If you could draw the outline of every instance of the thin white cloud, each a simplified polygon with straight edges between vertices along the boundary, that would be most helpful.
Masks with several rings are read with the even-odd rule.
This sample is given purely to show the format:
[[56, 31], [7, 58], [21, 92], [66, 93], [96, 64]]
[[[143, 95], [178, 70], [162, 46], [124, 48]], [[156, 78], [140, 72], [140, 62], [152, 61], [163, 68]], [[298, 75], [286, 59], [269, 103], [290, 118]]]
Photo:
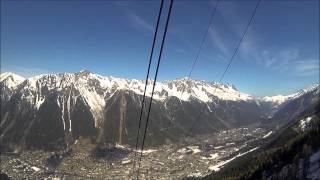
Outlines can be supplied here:
[[294, 47], [289, 47], [279, 48], [281, 47], [273, 48], [266, 48], [253, 42], [251, 42], [245, 45], [244, 48], [245, 50], [241, 52], [241, 56], [243, 60], [254, 62], [254, 61], [262, 66], [267, 69], [272, 70], [277, 72], [290, 73], [297, 76], [312, 76], [319, 75], [319, 60], [304, 58], [301, 54], [298, 48]]
[[217, 29], [213, 29], [211, 26], [209, 29], [209, 35], [211, 40], [214, 44], [219, 50], [223, 55], [223, 56], [228, 55], [229, 55], [231, 51], [229, 47], [227, 47], [227, 46], [224, 39], [222, 38], [221, 33], [220, 35]]
[[188, 51], [182, 48], [178, 47], [174, 49], [175, 52], [180, 54], [184, 54], [184, 55], [189, 53], [187, 52]]
[[240, 16], [239, 15], [238, 11], [242, 11], [235, 5], [235, 2], [231, 1], [224, 1], [219, 3], [219, 8], [217, 8], [217, 16], [218, 14], [220, 19], [221, 17], [225, 23], [229, 26], [229, 30], [230, 30], [236, 35], [240, 38], [241, 35], [244, 29], [246, 23], [248, 23], [248, 17], [244, 17]]
[[[279, 47], [275, 45], [267, 46], [254, 30], [254, 22], [253, 22], [246, 35], [240, 47], [238, 54], [240, 58], [251, 63], [254, 62], [267, 69], [278, 72], [291, 73], [296, 76], [312, 76], [319, 75], [319, 60], [311, 59], [303, 57], [299, 49], [296, 45], [292, 45], [285, 47]], [[243, 18], [237, 14], [237, 6], [233, 6], [233, 3], [225, 4], [228, 2], [224, 2], [219, 12], [220, 17], [224, 19], [224, 22], [226, 22], [230, 29], [235, 35], [240, 37], [243, 32], [244, 28], [244, 24], [247, 24], [247, 19]], [[222, 52], [226, 53], [227, 49], [225, 43], [217, 33], [211, 34], [214, 38], [212, 40]], [[258, 16], [254, 17], [257, 18]]]
[[130, 20], [131, 25], [135, 28], [139, 30], [143, 30], [149, 32], [153, 32], [154, 27], [144, 19], [138, 15], [130, 11], [129, 13], [128, 11], [128, 16]]
[[[234, 50], [236, 44], [240, 39], [242, 35], [246, 25], [249, 21], [248, 17], [244, 17], [239, 15], [238, 11], [242, 10], [235, 6], [233, 2], [223, 1], [225, 2], [220, 2], [219, 6], [217, 10], [216, 18], [223, 19], [223, 21], [228, 28], [228, 37], [222, 33], [225, 29], [218, 28], [221, 27], [214, 22], [212, 27], [211, 27], [209, 32], [210, 34], [210, 38], [211, 42], [215, 44], [215, 45], [224, 57], [230, 57]], [[255, 34], [251, 27], [250, 27], [240, 47], [242, 51], [251, 51], [252, 43], [254, 43], [256, 38]], [[235, 44], [233, 44], [232, 39], [235, 39]], [[229, 37], [229, 41], [225, 40]]]
[[180, 42], [180, 46], [182, 46], [186, 49], [193, 50], [195, 50], [198, 46], [194, 44], [199, 42], [194, 42], [190, 41], [189, 37], [183, 29], [184, 28], [179, 27], [174, 23], [174, 19], [173, 18], [170, 28], [169, 27], [168, 31], [171, 37], [175, 39]]
[[265, 67], [275, 69], [279, 69], [281, 70], [282, 68], [298, 58], [300, 53], [298, 49], [292, 48], [284, 48], [286, 49], [281, 49], [277, 51], [278, 50], [273, 50], [273, 52], [271, 52], [268, 50], [263, 50], [262, 53], [266, 53], [267, 52], [269, 56], [266, 56], [262, 58], [265, 60]]
[[318, 75], [319, 78], [319, 69], [320, 71], [319, 64], [319, 60], [307, 60], [305, 61], [298, 61], [293, 64], [295, 64], [294, 66], [296, 74], [299, 76], [305, 77], [306, 76], [313, 76]]

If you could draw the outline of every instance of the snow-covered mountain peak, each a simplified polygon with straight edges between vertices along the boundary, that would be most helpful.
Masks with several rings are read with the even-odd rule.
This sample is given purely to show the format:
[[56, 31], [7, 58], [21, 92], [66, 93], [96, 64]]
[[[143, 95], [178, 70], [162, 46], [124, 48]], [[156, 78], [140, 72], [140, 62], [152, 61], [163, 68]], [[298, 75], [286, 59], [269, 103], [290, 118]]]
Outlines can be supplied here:
[[319, 89], [320, 91], [320, 84], [315, 84], [308, 86], [305, 88], [298, 91], [297, 92], [287, 96], [288, 97], [291, 99], [294, 99], [306, 94], [312, 92], [316, 92], [314, 93], [318, 94], [320, 93]]
[[170, 96], [175, 96], [181, 99], [182, 100], [186, 101], [190, 100], [190, 96], [204, 102], [208, 102], [212, 101], [216, 98], [224, 100], [239, 101], [245, 101], [252, 100], [255, 98], [247, 94], [237, 91], [234, 87], [234, 86], [227, 84], [223, 84], [212, 82], [205, 81], [201, 80], [196, 80], [185, 78], [181, 78], [183, 79], [179, 79], [168, 81], [163, 82], [164, 85], [169, 86], [166, 88], [169, 88], [169, 92], [173, 92], [168, 94]]
[[[99, 94], [99, 98], [104, 99], [105, 94], [112, 94], [119, 90], [128, 90], [140, 95], [143, 95], [145, 85], [145, 81], [143, 80], [117, 78], [110, 76], [108, 77], [95, 74], [83, 69], [83, 71], [72, 73], [45, 74], [36, 76], [29, 78], [27, 83], [29, 88], [37, 92], [42, 87], [46, 87], [47, 91], [53, 89], [60, 90], [74, 88], [81, 92], [88, 91], [91, 93]], [[245, 101], [254, 99], [254, 97], [236, 90], [234, 86], [229, 84], [222, 84], [200, 80], [195, 80], [187, 78], [181, 78], [174, 80], [170, 80], [156, 83], [154, 98], [156, 100], [164, 100], [172, 96], [176, 97], [184, 101], [188, 101], [191, 99], [197, 99], [204, 102], [214, 101], [216, 98], [224, 100], [239, 101]], [[153, 80], [148, 80], [146, 96], [151, 96]]]
[[298, 95], [302, 95], [315, 90], [317, 89], [317, 93], [319, 93], [320, 88], [320, 84], [318, 83], [311, 85], [301, 90], [296, 93]]
[[222, 88], [231, 89], [238, 91], [233, 84], [225, 83], [220, 83], [213, 81], [198, 80], [187, 78], [189, 77], [182, 77], [184, 78], [180, 78], [173, 80], [168, 80], [163, 82], [163, 83], [168, 84], [185, 85], [189, 87], [192, 87], [202, 85], [206, 85], [213, 86], [218, 88]]
[[14, 89], [16, 87], [25, 80], [25, 78], [21, 76], [11, 72], [4, 72], [6, 73], [1, 73], [0, 76], [0, 82], [6, 86], [7, 87], [11, 89]]
[[85, 73], [90, 74], [91, 72], [89, 70], [85, 69], [81, 70], [80, 69], [79, 73]]
[[[118, 91], [124, 91], [135, 97], [134, 102], [140, 106], [139, 98], [144, 94], [145, 84], [145, 80], [130, 79], [118, 78], [110, 76], [103, 76], [86, 71], [80, 71], [82, 72], [70, 73], [44, 74], [25, 79], [13, 73], [5, 73], [1, 74], [1, 85], [6, 89], [19, 85], [19, 94], [22, 100], [28, 103], [36, 109], [40, 109], [45, 102], [54, 99], [61, 110], [61, 119], [71, 122], [72, 107], [78, 103], [83, 103], [90, 110], [96, 126], [100, 126], [104, 116], [106, 105], [109, 100], [114, 100], [119, 95]], [[279, 96], [267, 96], [260, 99], [245, 93], [240, 92], [231, 84], [226, 84], [186, 78], [179, 78], [181, 79], [169, 80], [156, 83], [153, 99], [159, 103], [166, 102], [171, 98], [176, 98], [182, 101], [197, 101], [205, 103], [209, 106], [212, 103], [219, 104], [219, 101], [233, 101], [259, 104], [259, 102], [271, 102], [277, 105], [281, 104], [288, 100], [299, 96], [303, 93], [312, 92], [315, 88], [319, 89], [319, 85], [304, 89], [300, 92], [287, 96], [277, 95]], [[153, 80], [148, 80], [146, 96], [151, 98], [152, 90]], [[3, 99], [8, 100], [15, 91], [9, 91], [5, 95]]]
[[[312, 85], [307, 87], [292, 94], [288, 95], [284, 95], [268, 96], [263, 97], [262, 100], [267, 102], [271, 102], [273, 105], [278, 106], [282, 104], [287, 101], [295, 99], [305, 94], [310, 92], [315, 91], [315, 93], [319, 94], [320, 92], [320, 88], [319, 84], [314, 84]], [[318, 89], [317, 90], [317, 91], [314, 90]]]
[[[173, 96], [178, 98], [184, 101], [188, 101], [192, 99], [197, 99], [203, 102], [211, 102], [217, 99], [235, 101], [249, 101], [257, 99], [261, 101], [270, 102], [274, 105], [279, 105], [289, 100], [300, 96], [317, 88], [319, 89], [319, 84], [313, 85], [296, 93], [289, 95], [266, 96], [262, 98], [256, 98], [248, 94], [238, 91], [234, 85], [230, 84], [224, 84], [211, 81], [196, 80], [185, 77], [173, 80], [169, 80], [156, 83], [154, 98], [156, 100], [161, 100], [161, 101]], [[60, 91], [66, 89], [74, 88], [81, 92], [88, 91], [88, 93], [95, 93], [99, 98], [104, 99], [107, 94], [112, 94], [119, 90], [129, 90], [139, 95], [143, 95], [145, 80], [142, 80], [118, 78], [110, 76], [103, 76], [92, 73], [87, 70], [82, 70], [82, 71], [74, 73], [45, 74], [32, 77], [26, 80], [29, 88], [36, 91], [41, 87], [45, 87], [49, 90], [55, 89]], [[3, 73], [1, 76], [1, 82], [11, 77], [8, 82], [8, 86], [13, 87], [25, 80], [24, 78], [13, 73]], [[148, 80], [146, 96], [151, 96], [153, 80]]]
[[0, 76], [0, 81], [2, 81], [9, 77], [11, 77], [17, 80], [23, 81], [24, 79], [25, 81], [25, 78], [21, 76], [11, 72], [3, 72], [5, 73], [1, 73]]
[[75, 75], [80, 76], [88, 76], [92, 74], [89, 70], [82, 70], [80, 71], [75, 73]]

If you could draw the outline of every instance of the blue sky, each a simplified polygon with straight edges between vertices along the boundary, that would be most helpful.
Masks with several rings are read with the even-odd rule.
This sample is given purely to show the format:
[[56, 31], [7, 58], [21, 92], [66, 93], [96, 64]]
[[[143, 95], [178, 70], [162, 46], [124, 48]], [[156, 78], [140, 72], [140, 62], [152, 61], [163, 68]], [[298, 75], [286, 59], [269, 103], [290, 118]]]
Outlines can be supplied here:
[[[159, 1], [117, 1], [103, 0], [79, 1], [73, 0], [61, 1], [57, 0], [43, 1], [15, 1], [3, 0], [1, 4], [1, 72], [11, 71], [27, 77], [44, 73], [75, 72], [85, 69], [101, 75], [129, 78], [144, 79], [159, 5]], [[234, 84], [239, 90], [255, 95], [265, 95], [288, 94], [319, 81], [319, 2], [315, 0], [298, 1], [280, 0], [269, 1], [263, 0], [258, 9], [257, 13], [237, 54], [223, 81]], [[174, 79], [187, 76], [193, 62], [202, 37], [206, 29], [211, 12], [215, 3], [214, 0], [209, 1], [175, 0], [158, 78], [161, 80]], [[218, 81], [231, 56], [250, 17], [256, 2], [252, 0], [240, 1], [222, 0], [219, 5], [207, 38], [191, 78], [212, 81]], [[168, 9], [168, 1], [165, 1], [165, 15]], [[152, 78], [155, 70], [155, 57], [152, 72]], [[164, 20], [161, 25], [164, 26]]]

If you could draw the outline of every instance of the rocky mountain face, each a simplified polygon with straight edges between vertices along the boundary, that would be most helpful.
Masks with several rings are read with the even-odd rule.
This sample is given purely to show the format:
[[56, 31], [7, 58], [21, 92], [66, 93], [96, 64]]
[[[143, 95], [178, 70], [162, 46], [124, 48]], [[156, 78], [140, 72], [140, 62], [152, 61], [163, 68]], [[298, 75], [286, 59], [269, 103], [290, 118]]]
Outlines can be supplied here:
[[279, 126], [284, 125], [297, 118], [304, 115], [309, 114], [316, 113], [318, 109], [320, 106], [320, 90], [319, 85], [314, 85], [300, 91], [292, 95], [288, 96], [287, 95], [287, 100], [282, 103], [278, 106], [276, 111], [266, 119], [262, 121], [263, 124], [275, 127]]
[[1, 99], [1, 104], [5, 102], [9, 101], [9, 100], [13, 93], [16, 86], [17, 86], [26, 79], [18, 75], [11, 73], [3, 73], [2, 75], [1, 73], [0, 81], [1, 95], [0, 93]]
[[[85, 71], [81, 71], [77, 73], [72, 73], [41, 75], [26, 79], [12, 73], [1, 73], [1, 123], [0, 128], [1, 132], [0, 141], [3, 148], [19, 146], [25, 148], [63, 148], [73, 143], [81, 136], [90, 137], [94, 143], [114, 143], [134, 145], [144, 86], [144, 80], [130, 80], [111, 77], [105, 77]], [[309, 102], [320, 102], [312, 99], [319, 96], [319, 86], [312, 88], [313, 94], [301, 93], [271, 106], [268, 99], [254, 97], [238, 91], [233, 85], [187, 79], [183, 79], [160, 82], [156, 84], [154, 98], [147, 136], [146, 144], [154, 146], [165, 143], [178, 141], [189, 135], [211, 133], [219, 130], [257, 123], [267, 114], [277, 116], [281, 109], [286, 112], [288, 105], [294, 111], [297, 106], [289, 104], [302, 104], [307, 108]], [[146, 105], [150, 100], [153, 81], [149, 81], [146, 94]], [[271, 109], [266, 111], [266, 106], [268, 102]], [[141, 124], [145, 124], [145, 115]], [[308, 100], [297, 100], [306, 98]]]

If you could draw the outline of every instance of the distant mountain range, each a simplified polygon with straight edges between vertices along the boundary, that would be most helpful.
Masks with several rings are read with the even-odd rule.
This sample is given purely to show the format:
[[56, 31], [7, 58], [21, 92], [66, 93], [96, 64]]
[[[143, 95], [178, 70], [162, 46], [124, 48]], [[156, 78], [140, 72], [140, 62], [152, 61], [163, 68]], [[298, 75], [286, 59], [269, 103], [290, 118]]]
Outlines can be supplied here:
[[[0, 88], [1, 92], [1, 132], [0, 141], [3, 148], [15, 148], [16, 146], [26, 148], [63, 148], [74, 142], [79, 136], [90, 137], [96, 143], [126, 144], [131, 145], [135, 144], [135, 139], [145, 81], [141, 80], [132, 80], [102, 76], [85, 71], [74, 73], [52, 74], [41, 75], [26, 79], [16, 74], [7, 72], [1, 74]], [[179, 141], [184, 137], [190, 135], [210, 133], [224, 129], [248, 125], [270, 122], [280, 125], [286, 123], [297, 114], [301, 113], [307, 109], [312, 108], [315, 103], [319, 103], [319, 84], [311, 86], [296, 93], [288, 96], [256, 97], [238, 91], [233, 85], [182, 78], [158, 83], [156, 85], [150, 123], [147, 136], [147, 145], [155, 146], [161, 144]], [[150, 79], [147, 90], [147, 103], [150, 99], [153, 80]], [[285, 120], [276, 120], [285, 118]]]

